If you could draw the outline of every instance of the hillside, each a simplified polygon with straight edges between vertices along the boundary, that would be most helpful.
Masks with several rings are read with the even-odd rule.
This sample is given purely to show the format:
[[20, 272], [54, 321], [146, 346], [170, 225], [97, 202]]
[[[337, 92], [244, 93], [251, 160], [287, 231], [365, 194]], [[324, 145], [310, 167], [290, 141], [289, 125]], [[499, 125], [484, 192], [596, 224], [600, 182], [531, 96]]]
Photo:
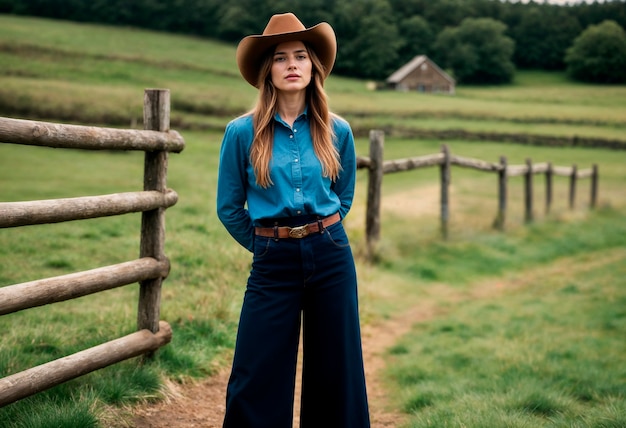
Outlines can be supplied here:
[[[123, 126], [141, 126], [142, 90], [148, 87], [170, 88], [172, 96], [172, 126], [180, 129], [221, 129], [231, 118], [248, 110], [254, 102], [256, 93], [239, 75], [234, 58], [235, 46], [209, 40], [134, 29], [0, 15], [0, 79], [0, 114], [7, 116]], [[385, 129], [390, 135], [414, 137], [564, 144], [581, 143], [588, 139], [591, 144], [624, 146], [626, 126], [626, 86], [600, 86], [571, 83], [560, 73], [523, 72], [517, 75], [513, 85], [502, 87], [459, 87], [455, 96], [368, 90], [367, 82], [331, 76], [327, 83], [332, 108], [351, 121], [356, 134], [366, 136], [371, 128]]]

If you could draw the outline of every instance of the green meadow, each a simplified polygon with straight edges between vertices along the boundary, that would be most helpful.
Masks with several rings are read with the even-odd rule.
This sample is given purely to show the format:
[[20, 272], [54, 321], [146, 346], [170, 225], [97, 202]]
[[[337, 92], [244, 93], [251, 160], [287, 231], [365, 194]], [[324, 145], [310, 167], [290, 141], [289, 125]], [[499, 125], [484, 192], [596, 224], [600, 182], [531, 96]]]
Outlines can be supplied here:
[[[350, 120], [357, 136], [357, 155], [368, 156], [368, 130], [386, 129], [385, 159], [395, 159], [437, 153], [445, 142], [453, 154], [495, 162], [504, 155], [513, 166], [528, 159], [584, 169], [596, 163], [601, 174], [597, 209], [589, 209], [589, 180], [578, 181], [575, 209], [568, 208], [568, 178], [555, 177], [553, 209], [545, 213], [543, 176], [535, 176], [534, 223], [524, 224], [523, 178], [509, 177], [509, 204], [504, 232], [492, 228], [497, 209], [497, 179], [494, 174], [453, 167], [449, 239], [442, 240], [439, 230], [439, 169], [433, 168], [384, 176], [380, 241], [375, 263], [367, 262], [365, 235], [367, 172], [359, 169], [355, 205], [345, 221], [358, 265], [362, 324], [376, 326], [416, 309], [425, 313], [385, 354], [384, 382], [390, 406], [404, 414], [401, 427], [534, 427], [626, 427], [626, 175], [626, 151], [577, 147], [547, 147], [496, 142], [401, 138], [406, 130], [450, 130], [626, 140], [626, 87], [573, 84], [562, 73], [518, 72], [514, 84], [503, 87], [459, 87], [455, 96], [369, 91], [367, 82], [336, 76], [329, 77], [327, 87], [333, 110]], [[140, 128], [144, 88], [169, 88], [172, 101], [172, 126], [185, 137], [185, 150], [169, 157], [168, 186], [179, 192], [179, 203], [167, 210], [166, 251], [173, 267], [163, 286], [161, 317], [173, 326], [173, 339], [147, 365], [133, 359], [92, 373], [0, 409], [0, 426], [25, 428], [130, 426], [132, 405], [164, 398], [166, 381], [185, 382], [204, 378], [229, 364], [251, 256], [228, 236], [215, 214], [215, 192], [221, 131], [228, 121], [252, 107], [256, 93], [239, 77], [234, 58], [234, 46], [196, 38], [138, 30], [0, 15], [0, 116], [92, 125]], [[0, 316], [0, 378], [136, 331], [138, 286], [132, 285], [75, 300]], [[140, 214], [0, 230], [0, 287], [132, 260], [139, 255]], [[0, 202], [94, 195], [141, 190], [143, 183], [143, 154], [81, 151], [0, 144]]]

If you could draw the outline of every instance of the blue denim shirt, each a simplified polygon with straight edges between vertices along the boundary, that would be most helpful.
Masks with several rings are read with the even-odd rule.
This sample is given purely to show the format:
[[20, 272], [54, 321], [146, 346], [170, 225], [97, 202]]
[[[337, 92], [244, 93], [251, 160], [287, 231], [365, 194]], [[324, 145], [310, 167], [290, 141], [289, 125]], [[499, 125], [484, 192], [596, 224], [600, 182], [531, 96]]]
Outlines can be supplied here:
[[292, 128], [276, 114], [275, 120], [273, 152], [270, 167], [270, 175], [273, 185], [263, 188], [257, 185], [253, 168], [249, 159], [249, 153], [253, 138], [253, 115], [246, 115], [233, 120], [227, 125], [221, 147], [217, 191], [217, 215], [228, 231], [242, 246], [252, 251], [254, 236], [254, 226], [260, 226], [263, 219], [313, 215], [326, 216], [339, 212], [343, 220], [351, 207], [354, 194], [356, 171], [356, 158], [353, 135], [349, 123], [333, 115], [333, 127], [335, 134], [335, 144], [340, 155], [342, 168], [338, 179], [334, 182], [328, 177], [323, 177], [321, 164], [315, 154], [309, 128], [309, 119], [306, 111], [297, 118]]

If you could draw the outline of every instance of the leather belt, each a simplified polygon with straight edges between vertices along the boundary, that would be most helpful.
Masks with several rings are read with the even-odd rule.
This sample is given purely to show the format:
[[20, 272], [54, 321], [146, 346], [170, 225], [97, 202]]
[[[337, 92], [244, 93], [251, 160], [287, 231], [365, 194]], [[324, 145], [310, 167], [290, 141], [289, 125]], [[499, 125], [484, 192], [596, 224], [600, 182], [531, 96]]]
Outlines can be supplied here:
[[284, 238], [289, 238], [300, 239], [305, 237], [312, 233], [321, 232], [328, 227], [340, 221], [341, 219], [339, 212], [332, 215], [318, 220], [318, 221], [295, 227], [278, 226], [270, 227], [255, 227], [255, 234], [259, 236], [277, 238], [275, 239]]

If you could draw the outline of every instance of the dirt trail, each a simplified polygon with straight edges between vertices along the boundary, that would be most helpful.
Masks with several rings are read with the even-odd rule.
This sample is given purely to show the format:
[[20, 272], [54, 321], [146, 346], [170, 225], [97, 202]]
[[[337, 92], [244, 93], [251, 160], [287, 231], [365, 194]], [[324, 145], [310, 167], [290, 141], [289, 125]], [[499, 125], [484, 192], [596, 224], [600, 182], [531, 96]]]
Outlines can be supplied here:
[[[133, 417], [133, 427], [138, 428], [214, 428], [221, 427], [224, 413], [225, 392], [229, 373], [228, 369], [224, 369], [215, 375], [199, 383], [182, 385], [172, 383], [167, 385], [167, 398], [161, 402], [142, 406], [132, 409]], [[413, 309], [399, 317], [371, 326], [364, 326], [362, 335], [364, 358], [372, 427], [377, 428], [398, 427], [404, 420], [404, 416], [389, 404], [382, 379], [382, 371], [384, 367], [384, 353], [417, 322], [432, 317], [434, 307], [423, 306]], [[294, 426], [297, 426], [299, 416], [296, 410], [294, 417]], [[298, 396], [299, 383], [298, 381], [296, 396]], [[298, 409], [298, 401], [294, 407]]]
[[[228, 368], [199, 383], [187, 385], [167, 384], [167, 399], [157, 404], [147, 405], [132, 409], [133, 428], [221, 428], [225, 407], [225, 395], [229, 372]], [[384, 353], [400, 339], [417, 322], [431, 318], [436, 311], [436, 304], [431, 301], [414, 308], [403, 314], [376, 324], [363, 326], [362, 337], [366, 378], [372, 428], [398, 427], [406, 417], [393, 407], [383, 384]], [[385, 208], [392, 211], [409, 212], [416, 216], [428, 214], [437, 210], [438, 186], [419, 189], [419, 194], [404, 194], [387, 197]], [[365, 219], [364, 213], [351, 213], [350, 227], [364, 227], [357, 221], [354, 225], [352, 219]], [[296, 397], [294, 417], [294, 426], [298, 427], [299, 415], [299, 401]], [[298, 398], [300, 383], [298, 379], [296, 393]], [[407, 203], [412, 206], [407, 210]]]

